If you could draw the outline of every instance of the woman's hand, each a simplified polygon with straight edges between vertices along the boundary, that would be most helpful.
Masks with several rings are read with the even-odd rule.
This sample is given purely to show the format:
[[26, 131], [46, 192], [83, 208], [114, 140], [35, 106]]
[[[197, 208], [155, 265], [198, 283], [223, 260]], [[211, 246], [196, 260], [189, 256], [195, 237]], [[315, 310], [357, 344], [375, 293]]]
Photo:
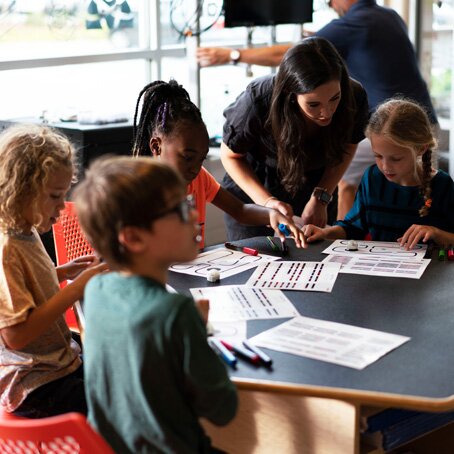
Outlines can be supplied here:
[[432, 240], [438, 244], [443, 243], [443, 238], [442, 231], [436, 227], [424, 225], [419, 225], [413, 224], [404, 234], [402, 237], [397, 240], [399, 242], [400, 246], [404, 246], [406, 250], [410, 250], [414, 248], [419, 242], [427, 243], [427, 241]]
[[272, 197], [274, 198], [269, 198], [269, 200], [263, 205], [267, 208], [271, 208], [281, 213], [288, 218], [292, 218], [294, 214], [292, 206], [285, 202], [281, 201], [276, 198]]
[[60, 282], [70, 279], [71, 280], [75, 279], [81, 272], [91, 265], [99, 263], [99, 259], [94, 255], [85, 255], [77, 258], [71, 261], [56, 268], [58, 277]]
[[280, 223], [285, 224], [291, 232], [294, 239], [296, 247], [301, 248], [301, 247], [306, 248], [307, 246], [304, 235], [301, 229], [297, 227], [291, 217], [290, 218], [281, 214], [278, 210], [272, 209], [270, 212], [270, 224], [281, 240], [281, 241], [285, 241], [285, 235], [280, 231], [278, 227]]
[[302, 213], [301, 217], [304, 224], [313, 224], [319, 227], [325, 227], [327, 223], [328, 218], [327, 211], [327, 205], [323, 204], [314, 197], [312, 196], [307, 203]]
[[304, 235], [306, 239], [306, 242], [309, 243], [319, 240], [326, 239], [327, 235], [327, 231], [324, 229], [312, 224], [307, 224], [303, 226], [302, 230]]

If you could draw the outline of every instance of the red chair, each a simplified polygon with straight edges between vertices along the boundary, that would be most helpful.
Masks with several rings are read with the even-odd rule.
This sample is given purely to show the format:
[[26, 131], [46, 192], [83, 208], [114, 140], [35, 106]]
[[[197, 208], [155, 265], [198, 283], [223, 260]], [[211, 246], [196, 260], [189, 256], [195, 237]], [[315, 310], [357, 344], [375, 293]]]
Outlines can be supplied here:
[[53, 225], [53, 231], [54, 241], [57, 259], [57, 265], [61, 265], [81, 256], [93, 254], [94, 250], [91, 246], [80, 228], [78, 220], [73, 202], [65, 202], [65, 209], [61, 212], [57, 223]]
[[17, 420], [28, 419], [26, 418], [21, 416], [17, 416], [11, 413], [8, 413], [5, 409], [4, 411], [4, 407], [0, 406], [0, 425], [2, 421], [6, 421]]
[[[65, 202], [65, 209], [61, 212], [57, 223], [53, 224], [53, 232], [55, 249], [58, 266], [62, 265], [81, 256], [86, 255], [94, 254], [94, 250], [89, 243], [82, 231], [80, 227], [73, 202]], [[78, 329], [82, 334], [84, 322], [81, 318], [81, 311], [77, 309], [81, 304], [77, 302], [74, 306], [76, 310], [70, 309], [66, 312], [66, 321], [69, 327], [73, 329]]]
[[0, 419], [0, 453], [57, 454], [116, 454], [103, 438], [91, 428], [84, 415], [77, 413], [68, 413], [63, 415], [39, 419]]

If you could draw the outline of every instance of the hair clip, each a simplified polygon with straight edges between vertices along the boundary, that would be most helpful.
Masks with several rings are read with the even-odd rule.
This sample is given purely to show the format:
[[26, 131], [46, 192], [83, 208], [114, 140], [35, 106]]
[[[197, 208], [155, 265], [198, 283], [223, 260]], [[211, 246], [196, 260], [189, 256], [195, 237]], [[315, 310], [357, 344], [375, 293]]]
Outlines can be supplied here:
[[429, 199], [426, 199], [424, 204], [427, 208], [431, 208], [432, 203], [432, 199], [431, 198], [427, 198]]

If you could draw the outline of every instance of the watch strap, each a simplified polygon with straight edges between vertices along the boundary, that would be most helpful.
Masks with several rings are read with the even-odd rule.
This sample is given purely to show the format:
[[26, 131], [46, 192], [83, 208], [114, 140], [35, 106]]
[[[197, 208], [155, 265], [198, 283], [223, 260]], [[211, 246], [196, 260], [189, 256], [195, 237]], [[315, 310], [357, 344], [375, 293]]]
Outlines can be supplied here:
[[320, 187], [315, 187], [312, 195], [319, 201], [323, 204], [327, 205], [328, 204], [332, 201], [333, 197], [331, 193], [326, 190], [328, 189]]

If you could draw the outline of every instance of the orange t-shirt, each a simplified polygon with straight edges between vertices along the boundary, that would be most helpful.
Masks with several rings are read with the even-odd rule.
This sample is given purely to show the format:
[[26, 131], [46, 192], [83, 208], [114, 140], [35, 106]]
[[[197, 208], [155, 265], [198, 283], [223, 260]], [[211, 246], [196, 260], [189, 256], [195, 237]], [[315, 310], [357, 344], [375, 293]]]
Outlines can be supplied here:
[[203, 166], [198, 175], [188, 186], [187, 195], [192, 194], [194, 198], [196, 208], [199, 216], [200, 234], [202, 237], [200, 244], [200, 248], [204, 248], [205, 234], [206, 208], [206, 203], [212, 202], [220, 188], [220, 184], [216, 180]]

